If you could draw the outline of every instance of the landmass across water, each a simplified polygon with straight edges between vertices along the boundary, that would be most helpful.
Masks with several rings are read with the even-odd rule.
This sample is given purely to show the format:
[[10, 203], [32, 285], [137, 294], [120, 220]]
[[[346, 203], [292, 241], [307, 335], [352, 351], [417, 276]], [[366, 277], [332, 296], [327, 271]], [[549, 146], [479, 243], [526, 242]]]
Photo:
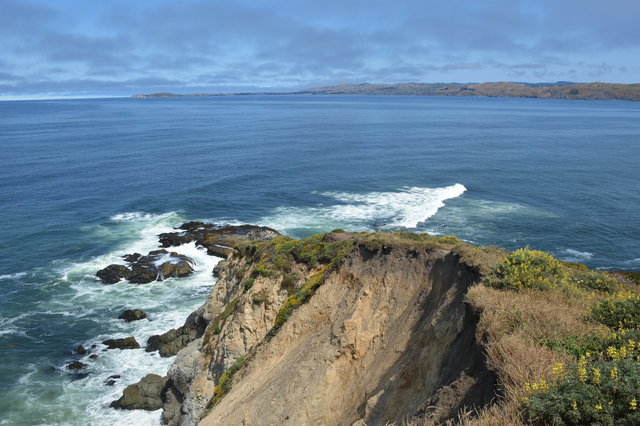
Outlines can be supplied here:
[[208, 93], [180, 94], [165, 92], [132, 95], [133, 98], [199, 97], [216, 96], [271, 95], [399, 95], [422, 96], [474, 96], [497, 97], [561, 99], [609, 100], [623, 100], [640, 101], [640, 83], [632, 84], [600, 83], [602, 82], [584, 83], [561, 82], [551, 83], [488, 82], [483, 83], [410, 83], [388, 84], [348, 84], [313, 88], [299, 91], [281, 92], [270, 92]]

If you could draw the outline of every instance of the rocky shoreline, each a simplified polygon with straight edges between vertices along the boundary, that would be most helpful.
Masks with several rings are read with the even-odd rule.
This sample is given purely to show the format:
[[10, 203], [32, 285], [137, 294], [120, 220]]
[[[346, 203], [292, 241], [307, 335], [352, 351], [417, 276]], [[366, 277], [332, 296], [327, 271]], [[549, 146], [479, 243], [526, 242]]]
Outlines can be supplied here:
[[[183, 278], [191, 275], [194, 271], [195, 261], [187, 256], [174, 251], [163, 249], [149, 251], [145, 256], [137, 252], [122, 256], [123, 264], [112, 264], [96, 272], [96, 277], [105, 285], [147, 284], [172, 278]], [[159, 234], [159, 243], [160, 247], [172, 247], [195, 241], [197, 246], [205, 249], [209, 255], [226, 258], [237, 245], [244, 241], [272, 238], [280, 233], [269, 228], [250, 225], [234, 226], [222, 226], [197, 222], [186, 222], [174, 232]], [[203, 334], [206, 324], [198, 312], [194, 312], [187, 319], [183, 326], [158, 335], [151, 336], [143, 346], [133, 336], [105, 340], [86, 347], [79, 345], [73, 351], [74, 356], [84, 356], [89, 354], [88, 359], [95, 361], [101, 351], [117, 349], [121, 350], [136, 349], [142, 347], [148, 352], [157, 351], [162, 358], [174, 356], [189, 343]], [[126, 388], [123, 397], [111, 404], [112, 408], [155, 410], [162, 407], [159, 398], [160, 392], [166, 385], [167, 377], [150, 374], [137, 383]], [[67, 363], [65, 368], [71, 372], [74, 380], [85, 378], [90, 374], [86, 370], [89, 365], [76, 359]], [[132, 308], [123, 311], [118, 317], [126, 322], [137, 321], [148, 317], [142, 309]], [[113, 386], [122, 376], [115, 374], [105, 381], [105, 386]]]

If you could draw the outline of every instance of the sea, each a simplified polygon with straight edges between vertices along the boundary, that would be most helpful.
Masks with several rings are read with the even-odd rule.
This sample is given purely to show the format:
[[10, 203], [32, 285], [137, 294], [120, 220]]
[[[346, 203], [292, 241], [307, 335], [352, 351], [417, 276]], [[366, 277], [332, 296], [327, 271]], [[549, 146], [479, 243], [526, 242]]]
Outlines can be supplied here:
[[[157, 235], [190, 220], [227, 224], [267, 225], [295, 238], [340, 228], [351, 231], [402, 230], [456, 236], [473, 243], [514, 249], [526, 246], [548, 251], [563, 260], [581, 262], [593, 268], [640, 270], [640, 103], [615, 101], [397, 96], [296, 96], [276, 95], [139, 99], [129, 98], [0, 102], [0, 425], [158, 425], [161, 412], [115, 410], [109, 407], [125, 387], [149, 373], [164, 375], [173, 360], [140, 350], [104, 350], [104, 339], [133, 336], [143, 344], [148, 337], [181, 325], [189, 314], [205, 301], [215, 282], [211, 272], [218, 260], [189, 243], [175, 250], [196, 260], [196, 272], [189, 278], [173, 278], [144, 285], [103, 285], [94, 274], [111, 263], [123, 263], [121, 255], [158, 249]], [[143, 308], [149, 318], [129, 323], [116, 319], [124, 309]], [[91, 349], [98, 359], [73, 353], [78, 344]], [[89, 365], [84, 370], [70, 371], [65, 366], [76, 359]]]

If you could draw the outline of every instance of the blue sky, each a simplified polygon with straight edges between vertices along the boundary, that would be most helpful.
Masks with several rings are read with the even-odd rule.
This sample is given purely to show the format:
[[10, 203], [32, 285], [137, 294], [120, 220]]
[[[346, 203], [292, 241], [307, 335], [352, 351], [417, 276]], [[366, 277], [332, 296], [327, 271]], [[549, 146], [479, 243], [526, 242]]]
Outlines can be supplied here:
[[640, 83], [640, 0], [395, 0], [235, 0], [125, 0], [0, 0], [0, 98], [63, 96], [116, 96], [163, 91], [182, 93], [269, 90], [292, 90], [332, 84], [351, 83], [526, 81], [531, 82], [571, 81], [582, 82], [598, 81], [628, 83]]

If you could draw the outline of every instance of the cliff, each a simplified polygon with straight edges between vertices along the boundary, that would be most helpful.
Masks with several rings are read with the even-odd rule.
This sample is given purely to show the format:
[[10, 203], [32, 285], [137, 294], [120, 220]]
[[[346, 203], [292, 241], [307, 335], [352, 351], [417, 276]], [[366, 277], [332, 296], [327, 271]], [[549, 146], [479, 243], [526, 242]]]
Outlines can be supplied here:
[[[191, 315], [183, 327], [155, 338], [172, 349], [163, 355], [178, 354], [166, 378], [151, 375], [127, 389], [116, 407], [138, 408], [162, 406], [162, 422], [172, 425], [317, 425], [437, 424], [448, 421], [465, 424], [574, 424], [597, 423], [636, 424], [633, 394], [640, 392], [640, 367], [626, 365], [640, 356], [640, 303], [637, 274], [593, 272], [583, 265], [563, 263], [544, 253], [526, 249], [510, 253], [494, 247], [475, 247], [450, 236], [441, 237], [408, 233], [347, 233], [339, 230], [301, 240], [276, 235], [272, 230], [260, 230], [268, 240], [235, 241], [233, 250], [215, 269], [218, 280], [205, 304]], [[621, 304], [624, 313], [637, 303], [638, 309], [612, 339], [608, 327], [618, 330], [613, 302]], [[615, 371], [597, 382], [581, 371]], [[620, 377], [629, 385], [622, 390], [608, 385]], [[599, 402], [613, 398], [606, 411]]]

